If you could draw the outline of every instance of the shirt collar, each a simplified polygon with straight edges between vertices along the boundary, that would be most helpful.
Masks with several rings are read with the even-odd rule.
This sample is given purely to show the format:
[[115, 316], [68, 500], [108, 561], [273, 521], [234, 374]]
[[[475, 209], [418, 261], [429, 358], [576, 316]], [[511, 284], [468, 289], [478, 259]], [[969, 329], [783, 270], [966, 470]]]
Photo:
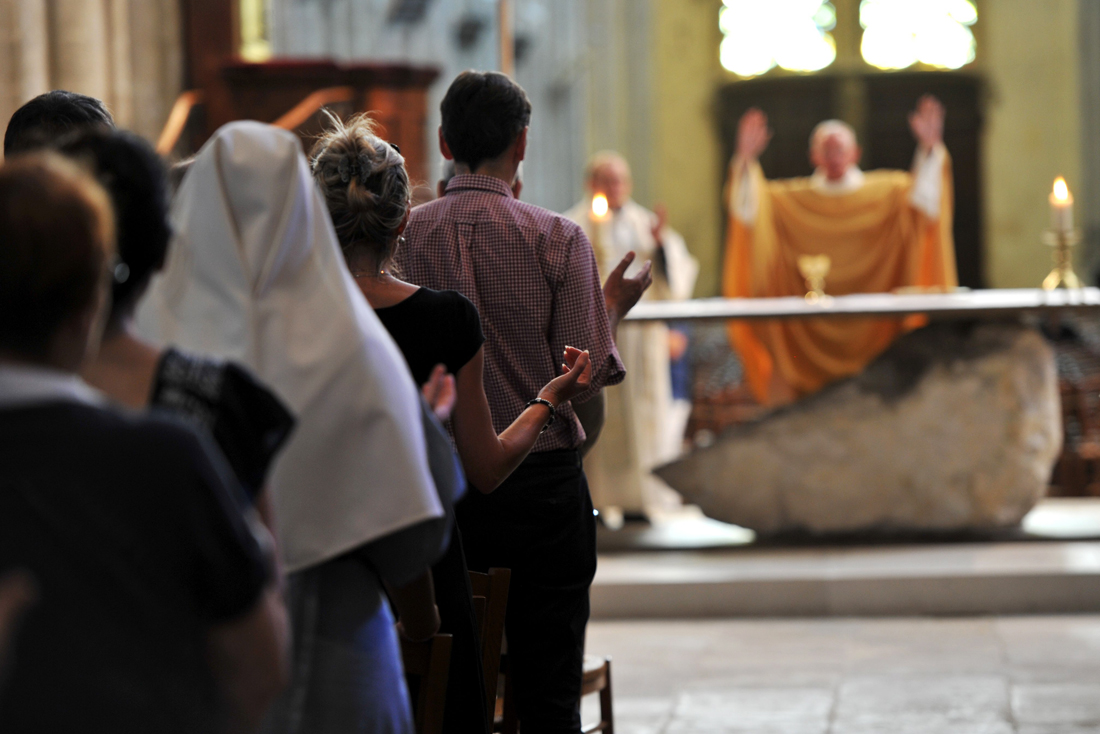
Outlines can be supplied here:
[[842, 178], [836, 181], [830, 181], [821, 169], [816, 169], [811, 177], [811, 183], [814, 189], [830, 195], [837, 195], [850, 193], [860, 188], [864, 182], [864, 174], [858, 166], [852, 165], [847, 170]]
[[59, 401], [75, 402], [93, 405], [101, 405], [106, 402], [104, 396], [83, 382], [77, 375], [47, 367], [27, 365], [0, 364], [0, 408], [13, 407], [19, 405]]
[[453, 177], [446, 187], [445, 195], [454, 191], [474, 189], [496, 193], [512, 198], [513, 196], [511, 187], [501, 179], [491, 176], [479, 174], [461, 174]]

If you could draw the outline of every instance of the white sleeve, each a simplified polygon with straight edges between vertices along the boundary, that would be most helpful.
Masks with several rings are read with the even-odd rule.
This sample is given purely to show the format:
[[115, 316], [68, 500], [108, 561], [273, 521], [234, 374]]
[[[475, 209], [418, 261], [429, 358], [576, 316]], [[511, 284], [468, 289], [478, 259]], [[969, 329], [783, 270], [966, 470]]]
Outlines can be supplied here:
[[731, 203], [731, 209], [735, 217], [745, 224], [750, 226], [754, 224], [758, 208], [758, 194], [751, 175], [749, 165], [743, 163], [738, 184], [734, 189]]
[[669, 289], [672, 298], [679, 300], [688, 299], [692, 296], [699, 269], [698, 261], [691, 255], [681, 235], [667, 226], [661, 234], [664, 251]]
[[910, 203], [916, 208], [933, 220], [939, 219], [941, 200], [943, 176], [943, 167], [946, 161], [946, 150], [942, 143], [937, 145], [928, 154], [918, 150], [915, 156], [913, 170], [914, 181], [910, 196]]

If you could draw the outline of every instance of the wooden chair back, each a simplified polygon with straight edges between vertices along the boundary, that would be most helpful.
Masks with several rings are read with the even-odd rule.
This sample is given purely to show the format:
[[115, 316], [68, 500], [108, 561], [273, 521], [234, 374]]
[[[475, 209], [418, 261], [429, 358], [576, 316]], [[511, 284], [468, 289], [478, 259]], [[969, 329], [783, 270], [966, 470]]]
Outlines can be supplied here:
[[[501, 654], [510, 582], [510, 569], [500, 568], [491, 568], [487, 574], [471, 571], [469, 575], [473, 592], [476, 612], [480, 606], [483, 611], [478, 615], [482, 645], [482, 661], [484, 673], [487, 711], [492, 712], [496, 711], [496, 697], [501, 661]], [[484, 598], [482, 602], [478, 602], [478, 597]]]
[[401, 639], [403, 663], [410, 689], [417, 692], [414, 707], [416, 730], [418, 734], [441, 734], [449, 673], [452, 639], [451, 634], [436, 634], [430, 639], [419, 643]]
[[594, 734], [599, 731], [608, 734], [614, 734], [614, 723], [612, 707], [611, 670], [611, 658], [587, 655], [584, 657], [582, 686], [582, 697], [594, 693], [599, 693], [601, 714], [600, 721], [583, 728], [583, 734]]

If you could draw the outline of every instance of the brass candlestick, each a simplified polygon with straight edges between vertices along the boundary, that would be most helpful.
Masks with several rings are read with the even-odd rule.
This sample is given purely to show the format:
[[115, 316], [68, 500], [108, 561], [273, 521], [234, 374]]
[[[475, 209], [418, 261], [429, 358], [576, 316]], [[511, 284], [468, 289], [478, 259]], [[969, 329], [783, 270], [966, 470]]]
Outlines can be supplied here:
[[1046, 290], [1054, 290], [1059, 288], [1078, 289], [1082, 287], [1081, 281], [1073, 270], [1071, 248], [1080, 242], [1080, 232], [1075, 229], [1066, 230], [1062, 229], [1054, 230], [1044, 230], [1042, 240], [1045, 244], [1054, 248], [1053, 254], [1054, 268], [1044, 279], [1041, 287]]
[[800, 255], [797, 261], [799, 271], [805, 280], [808, 291], [805, 295], [805, 299], [809, 302], [817, 302], [831, 298], [825, 294], [825, 279], [831, 267], [831, 258], [827, 255]]

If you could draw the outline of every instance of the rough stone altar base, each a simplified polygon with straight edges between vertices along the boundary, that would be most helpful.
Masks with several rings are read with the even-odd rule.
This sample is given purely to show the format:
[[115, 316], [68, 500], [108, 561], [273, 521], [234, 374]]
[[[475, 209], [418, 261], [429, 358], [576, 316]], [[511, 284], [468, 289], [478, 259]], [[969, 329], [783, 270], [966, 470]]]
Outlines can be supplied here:
[[841, 533], [872, 530], [931, 530], [991, 529], [1015, 526], [1044, 494], [1062, 441], [1060, 400], [1053, 352], [1038, 332], [1016, 323], [986, 322], [936, 323], [900, 338], [860, 375], [832, 384], [814, 396], [723, 433], [714, 444], [657, 470], [658, 475], [712, 518], [769, 533], [801, 530], [816, 533]]

